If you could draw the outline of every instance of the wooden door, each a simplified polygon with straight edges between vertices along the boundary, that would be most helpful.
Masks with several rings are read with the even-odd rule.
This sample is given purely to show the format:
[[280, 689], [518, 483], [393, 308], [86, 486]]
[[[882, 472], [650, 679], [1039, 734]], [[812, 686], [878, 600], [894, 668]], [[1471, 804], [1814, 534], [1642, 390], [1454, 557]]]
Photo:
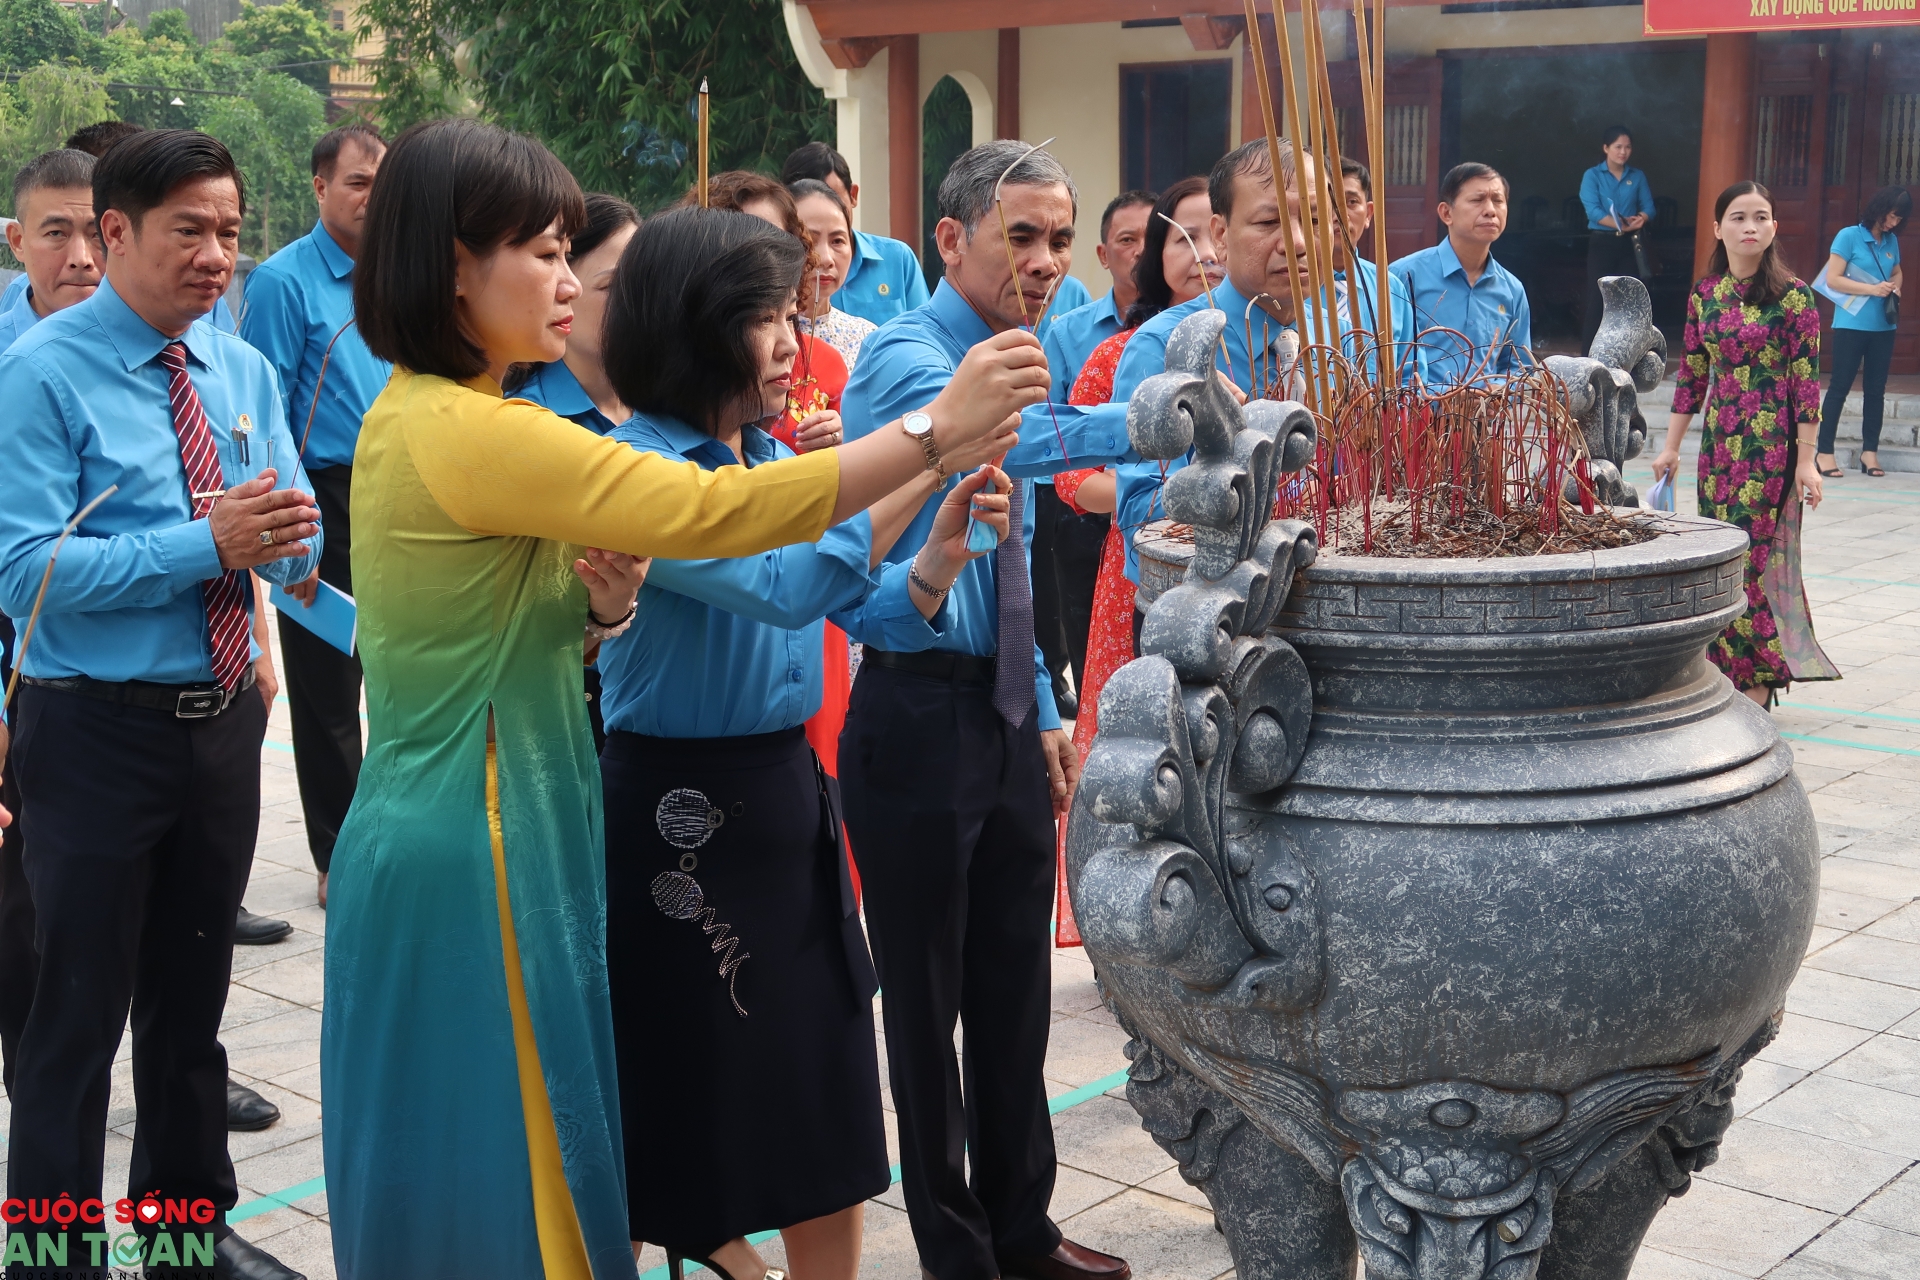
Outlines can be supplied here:
[[1754, 176], [1772, 193], [1774, 213], [1781, 227], [1777, 246], [1794, 273], [1809, 281], [1817, 272], [1829, 240], [1823, 238], [1828, 102], [1831, 64], [1825, 43], [1811, 40], [1760, 44], [1756, 52], [1754, 88]]
[[[1868, 50], [1857, 196], [1846, 221], [1857, 221], [1860, 205], [1882, 186], [1904, 185], [1920, 204], [1920, 36], [1903, 32], [1898, 35], [1877, 33]], [[1906, 287], [1892, 367], [1895, 373], [1920, 373], [1920, 294]], [[1912, 234], [1903, 236], [1903, 249], [1920, 242]], [[1916, 278], [1916, 268], [1903, 272], [1909, 282]]]
[[[1354, 62], [1338, 62], [1330, 65], [1331, 88], [1336, 110], [1340, 117], [1345, 149], [1368, 165], [1373, 181], [1377, 217], [1385, 220], [1390, 260], [1437, 243], [1441, 100], [1443, 76], [1441, 58], [1392, 59], [1387, 62], [1384, 98], [1385, 157], [1377, 159], [1370, 154], [1363, 122], [1358, 67]], [[1361, 252], [1370, 257], [1370, 243]]]

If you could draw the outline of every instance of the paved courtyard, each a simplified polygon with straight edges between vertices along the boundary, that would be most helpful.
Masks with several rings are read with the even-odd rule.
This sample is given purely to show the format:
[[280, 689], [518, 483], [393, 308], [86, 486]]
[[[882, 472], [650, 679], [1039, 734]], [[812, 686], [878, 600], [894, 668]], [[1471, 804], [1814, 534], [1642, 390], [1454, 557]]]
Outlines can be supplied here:
[[[1806, 575], [1821, 638], [1847, 679], [1797, 688], [1777, 714], [1819, 819], [1824, 857], [1819, 925], [1788, 1003], [1784, 1033], [1747, 1068], [1721, 1159], [1656, 1220], [1634, 1280], [1913, 1280], [1920, 1275], [1920, 474], [1870, 480], [1855, 474], [1829, 484], [1829, 502], [1807, 520]], [[263, 759], [266, 804], [247, 907], [294, 922], [295, 934], [275, 946], [239, 949], [223, 1035], [234, 1073], [280, 1105], [285, 1118], [265, 1132], [231, 1136], [241, 1191], [237, 1228], [316, 1280], [333, 1280], [320, 1133], [322, 1101], [318, 1065], [325, 915], [315, 905], [283, 704], [274, 714]], [[1054, 1019], [1047, 1073], [1061, 1167], [1052, 1212], [1075, 1240], [1129, 1257], [1140, 1280], [1204, 1280], [1231, 1275], [1231, 1260], [1202, 1197], [1182, 1182], [1172, 1160], [1145, 1136], [1122, 1096], [1123, 1036], [1100, 1004], [1084, 953], [1063, 949], [1054, 958]], [[879, 1280], [915, 1280], [918, 1265], [897, 1187], [867, 1207], [864, 1273]], [[134, 1117], [126, 1042], [115, 1068], [107, 1145], [107, 1190], [124, 1189]], [[641, 1268], [661, 1280], [663, 1257], [650, 1250]], [[1650, 477], [1645, 457], [1629, 469], [1643, 490]], [[778, 1260], [778, 1237], [761, 1248]]]

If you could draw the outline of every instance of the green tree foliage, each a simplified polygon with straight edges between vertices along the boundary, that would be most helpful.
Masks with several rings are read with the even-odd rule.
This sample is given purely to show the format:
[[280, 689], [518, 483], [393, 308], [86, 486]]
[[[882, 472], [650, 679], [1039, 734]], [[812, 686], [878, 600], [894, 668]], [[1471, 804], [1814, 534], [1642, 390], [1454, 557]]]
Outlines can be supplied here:
[[804, 78], [791, 49], [777, 0], [371, 0], [360, 9], [365, 29], [386, 31], [388, 44], [377, 70], [384, 122], [392, 131], [445, 112], [452, 94], [470, 92], [482, 114], [503, 126], [540, 136], [587, 188], [620, 193], [649, 208], [678, 199], [696, 173], [696, 93], [703, 76], [711, 82], [712, 167], [775, 170], [792, 147], [830, 135], [831, 115], [823, 95]]
[[325, 129], [324, 103], [312, 89], [279, 72], [259, 71], [253, 77], [246, 96], [210, 98], [200, 113], [199, 127], [226, 143], [243, 173], [249, 206], [242, 243], [259, 260], [308, 230], [315, 216], [309, 160], [313, 144]]
[[93, 44], [89, 34], [77, 19], [51, 0], [0, 0], [0, 65], [9, 70], [25, 70], [44, 63], [87, 61]]
[[263, 7], [242, 0], [240, 17], [227, 25], [222, 36], [235, 53], [255, 60], [260, 66], [278, 69], [322, 95], [328, 91], [330, 67], [346, 62], [351, 53], [353, 38], [344, 32], [334, 32], [320, 14], [291, 0]]
[[60, 146], [75, 129], [109, 116], [108, 95], [100, 78], [78, 67], [46, 63], [25, 72], [0, 103], [0, 199], [11, 213], [11, 175], [28, 160], [43, 152]]
[[145, 29], [145, 35], [150, 40], [166, 39], [182, 45], [191, 46], [198, 44], [186, 13], [179, 9], [162, 9], [152, 14]]

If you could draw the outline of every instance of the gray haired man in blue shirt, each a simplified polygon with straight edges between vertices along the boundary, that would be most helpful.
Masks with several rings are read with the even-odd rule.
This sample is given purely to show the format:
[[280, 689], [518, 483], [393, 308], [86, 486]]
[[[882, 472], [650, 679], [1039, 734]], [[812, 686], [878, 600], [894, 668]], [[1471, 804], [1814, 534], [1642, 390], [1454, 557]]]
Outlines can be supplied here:
[[[218, 1036], [231, 970], [235, 924], [258, 832], [265, 703], [255, 686], [249, 570], [283, 584], [306, 579], [321, 549], [317, 510], [310, 506], [273, 371], [254, 349], [203, 320], [232, 278], [244, 205], [240, 174], [225, 147], [203, 133], [170, 130], [141, 133], [116, 146], [93, 170], [93, 202], [106, 255], [106, 279], [89, 299], [47, 318], [0, 356], [0, 399], [9, 411], [7, 466], [0, 468], [0, 609], [38, 623], [24, 652], [14, 731], [42, 968], [18, 1050], [8, 1151], [8, 1197], [77, 1202], [79, 1219], [35, 1227], [34, 1262], [96, 1269], [130, 1260], [101, 1258], [104, 1143], [113, 1059], [131, 1009], [136, 1126], [126, 1195], [186, 1203], [190, 1222], [134, 1221], [149, 1276], [192, 1267], [237, 1280], [294, 1280], [296, 1274], [234, 1234], [224, 1220], [238, 1194], [227, 1146], [227, 1063]], [[85, 510], [76, 528], [52, 561], [63, 530]]]

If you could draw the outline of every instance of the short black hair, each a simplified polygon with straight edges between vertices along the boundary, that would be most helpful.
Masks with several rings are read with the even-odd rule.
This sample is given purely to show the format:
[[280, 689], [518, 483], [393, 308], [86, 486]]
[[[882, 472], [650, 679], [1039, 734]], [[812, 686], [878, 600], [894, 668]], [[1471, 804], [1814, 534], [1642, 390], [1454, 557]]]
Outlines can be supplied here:
[[[1877, 191], [1867, 202], [1863, 208], [1859, 220], [1861, 225], [1871, 231], [1889, 214], [1894, 214], [1901, 218], [1901, 227], [1911, 218], [1913, 201], [1910, 190], [1903, 186], [1888, 186]], [[1900, 227], [1896, 226], [1893, 230], [1896, 235]]]
[[1612, 124], [1607, 127], [1603, 134], [1603, 146], [1611, 146], [1613, 142], [1620, 138], [1625, 136], [1631, 143], [1633, 134], [1624, 124]]
[[347, 141], [353, 139], [361, 146], [371, 151], [385, 150], [386, 142], [376, 128], [367, 123], [357, 122], [333, 129], [322, 135], [314, 144], [311, 155], [311, 173], [316, 176], [325, 176], [331, 180], [340, 153]]
[[669, 416], [711, 434], [717, 413], [760, 387], [760, 367], [748, 337], [749, 327], [794, 295], [809, 255], [807, 247], [791, 235], [754, 216], [726, 210], [679, 207], [648, 219], [628, 244], [615, 275], [602, 336], [603, 362], [616, 393], [636, 412]]
[[618, 196], [597, 192], [584, 195], [585, 223], [574, 233], [567, 254], [570, 264], [600, 248], [611, 236], [626, 227], [640, 225], [641, 217], [633, 205]]
[[92, 184], [95, 215], [102, 218], [108, 209], [116, 209], [138, 225], [148, 211], [160, 205], [180, 185], [193, 179], [227, 177], [235, 184], [242, 216], [246, 210], [245, 182], [229, 151], [216, 137], [193, 130], [144, 130], [115, 145], [95, 163]]
[[[1235, 180], [1245, 174], [1270, 174], [1272, 164], [1267, 138], [1263, 135], [1246, 142], [1223, 157], [1216, 163], [1209, 176], [1208, 187], [1210, 202], [1213, 212], [1224, 219], [1230, 219], [1233, 207]], [[1294, 151], [1290, 140], [1283, 138], [1276, 142], [1286, 183], [1290, 186], [1294, 180]]]
[[849, 164], [844, 156], [826, 142], [814, 141], [803, 145], [789, 154], [782, 168], [779, 180], [789, 185], [802, 179], [811, 179], [824, 182], [829, 176], [837, 176], [850, 192], [853, 182]]
[[65, 144], [65, 148], [83, 151], [97, 158], [129, 136], [145, 131], [144, 126], [129, 121], [109, 120], [82, 127], [69, 136]]
[[1099, 236], [1100, 242], [1104, 244], [1109, 234], [1112, 220], [1117, 213], [1128, 208], [1153, 205], [1159, 198], [1157, 193], [1139, 189], [1124, 192], [1114, 198], [1106, 207], [1101, 217]]
[[415, 372], [462, 380], [484, 373], [491, 363], [486, 352], [461, 330], [455, 312], [456, 242], [479, 254], [529, 241], [558, 221], [562, 234], [570, 237], [587, 222], [583, 196], [569, 171], [538, 140], [469, 118], [450, 118], [414, 125], [396, 139], [379, 169], [369, 200], [361, 252], [354, 275], [354, 307], [361, 335], [374, 355]]
[[1341, 163], [1342, 178], [1354, 177], [1358, 179], [1363, 195], [1370, 200], [1374, 197], [1370, 172], [1367, 166], [1354, 159], [1343, 157]]
[[61, 149], [42, 153], [17, 170], [12, 183], [12, 206], [17, 218], [20, 214], [26, 197], [36, 191], [51, 188], [91, 188], [96, 161], [91, 154], [76, 149]]
[[1439, 195], [1441, 203], [1452, 204], [1468, 181], [1484, 178], [1494, 178], [1500, 181], [1506, 193], [1510, 195], [1510, 184], [1502, 174], [1491, 166], [1480, 162], [1463, 162], [1455, 166], [1446, 173], [1440, 184]]

